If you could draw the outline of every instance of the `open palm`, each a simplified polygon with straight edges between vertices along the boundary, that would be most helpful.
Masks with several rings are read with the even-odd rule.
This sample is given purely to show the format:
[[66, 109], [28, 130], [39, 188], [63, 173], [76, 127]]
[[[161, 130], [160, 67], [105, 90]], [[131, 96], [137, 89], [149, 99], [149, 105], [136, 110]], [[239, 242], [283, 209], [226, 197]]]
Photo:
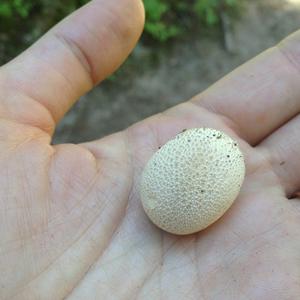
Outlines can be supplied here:
[[[34, 46], [0, 70], [0, 137], [0, 299], [81, 299], [256, 299], [296, 299], [300, 293], [300, 205], [297, 199], [287, 200], [297, 192], [300, 185], [300, 163], [297, 154], [300, 149], [300, 120], [297, 116], [300, 109], [299, 61], [300, 34], [295, 34], [277, 47], [269, 50], [232, 73], [192, 100], [141, 122], [124, 131], [93, 142], [77, 145], [70, 144], [51, 146], [51, 138], [55, 125], [78, 97], [117, 68], [133, 47], [142, 29], [144, 11], [139, 0], [95, 0], [54, 28]], [[138, 188], [141, 173], [147, 161], [157, 149], [183, 129], [192, 127], [211, 127], [221, 130], [238, 139], [246, 158], [247, 174], [241, 193], [232, 208], [217, 222], [202, 232], [186, 236], [175, 236], [161, 231], [148, 220], [141, 207]]]

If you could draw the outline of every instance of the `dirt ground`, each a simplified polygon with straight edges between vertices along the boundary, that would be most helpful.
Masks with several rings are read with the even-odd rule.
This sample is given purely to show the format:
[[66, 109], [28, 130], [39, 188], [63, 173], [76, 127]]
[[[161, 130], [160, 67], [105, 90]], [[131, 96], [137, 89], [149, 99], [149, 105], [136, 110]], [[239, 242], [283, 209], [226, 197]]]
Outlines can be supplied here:
[[300, 28], [300, 1], [290, 0], [249, 1], [240, 19], [234, 22], [231, 30], [227, 32], [230, 50], [225, 50], [222, 44], [220, 34], [202, 35], [195, 33], [172, 45], [159, 49], [152, 50], [139, 46], [135, 49], [131, 63], [124, 68], [126, 71], [120, 73], [115, 80], [103, 83], [81, 99], [60, 124], [55, 135], [54, 143], [69, 142], [82, 142], [98, 138], [125, 128], [137, 121], [185, 100], [200, 92], [230, 71], [265, 49], [272, 46], [290, 33]]

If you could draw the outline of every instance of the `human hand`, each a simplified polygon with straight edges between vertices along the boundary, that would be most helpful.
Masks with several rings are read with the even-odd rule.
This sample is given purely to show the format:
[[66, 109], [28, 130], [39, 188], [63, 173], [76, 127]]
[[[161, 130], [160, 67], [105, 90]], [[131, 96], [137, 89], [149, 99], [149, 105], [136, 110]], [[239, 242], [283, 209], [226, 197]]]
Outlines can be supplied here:
[[[0, 69], [1, 96], [0, 101], [0, 148], [0, 214], [0, 299], [106, 299], [240, 299], [296, 299], [300, 293], [300, 205], [298, 199], [288, 200], [300, 187], [300, 163], [297, 154], [300, 149], [300, 120], [298, 115], [300, 108], [299, 61], [300, 33], [296, 33], [277, 47], [269, 50], [235, 71], [192, 100], [134, 125], [128, 129], [97, 141], [76, 145], [50, 145], [55, 125], [79, 96], [116, 69], [133, 47], [142, 29], [143, 11], [140, 0], [95, 0], [57, 26], [27, 51]], [[153, 225], [145, 215], [140, 204], [138, 187], [141, 173], [147, 161], [157, 149], [183, 129], [204, 126], [222, 130], [238, 140], [246, 159], [247, 173], [241, 193], [231, 209], [217, 222], [202, 232], [187, 236], [175, 236], [162, 231]]]

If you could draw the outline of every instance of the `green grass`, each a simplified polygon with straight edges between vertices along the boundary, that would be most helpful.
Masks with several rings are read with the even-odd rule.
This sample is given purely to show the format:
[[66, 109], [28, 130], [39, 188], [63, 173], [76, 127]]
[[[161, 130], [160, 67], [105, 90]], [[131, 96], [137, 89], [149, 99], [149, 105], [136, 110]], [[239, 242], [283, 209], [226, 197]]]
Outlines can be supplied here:
[[[9, 57], [14, 55], [19, 52], [30, 44], [57, 22], [77, 8], [90, 1], [87, 0], [1, 0], [0, 5], [0, 44], [5, 45], [5, 48], [0, 49], [0, 55]], [[220, 21], [220, 11], [226, 11], [229, 15], [238, 12], [243, 0], [193, 0], [189, 1], [183, 0], [144, 0], [146, 12], [146, 22], [145, 27], [144, 40], [162, 43], [175, 38], [187, 32], [192, 28], [196, 26], [209, 27], [218, 25]]]

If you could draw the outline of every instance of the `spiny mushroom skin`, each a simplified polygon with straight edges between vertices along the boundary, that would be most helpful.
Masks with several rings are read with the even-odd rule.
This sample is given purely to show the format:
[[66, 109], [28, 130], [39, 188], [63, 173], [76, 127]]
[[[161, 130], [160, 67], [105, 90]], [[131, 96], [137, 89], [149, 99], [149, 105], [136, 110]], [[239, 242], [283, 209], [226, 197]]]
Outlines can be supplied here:
[[168, 232], [181, 235], [195, 233], [207, 227], [221, 217], [232, 204], [239, 193], [245, 174], [245, 165], [243, 157], [237, 143], [224, 133], [210, 128], [197, 128], [184, 131], [168, 142], [157, 151], [148, 162], [143, 172], [141, 182], [141, 200], [145, 211], [154, 224]]

